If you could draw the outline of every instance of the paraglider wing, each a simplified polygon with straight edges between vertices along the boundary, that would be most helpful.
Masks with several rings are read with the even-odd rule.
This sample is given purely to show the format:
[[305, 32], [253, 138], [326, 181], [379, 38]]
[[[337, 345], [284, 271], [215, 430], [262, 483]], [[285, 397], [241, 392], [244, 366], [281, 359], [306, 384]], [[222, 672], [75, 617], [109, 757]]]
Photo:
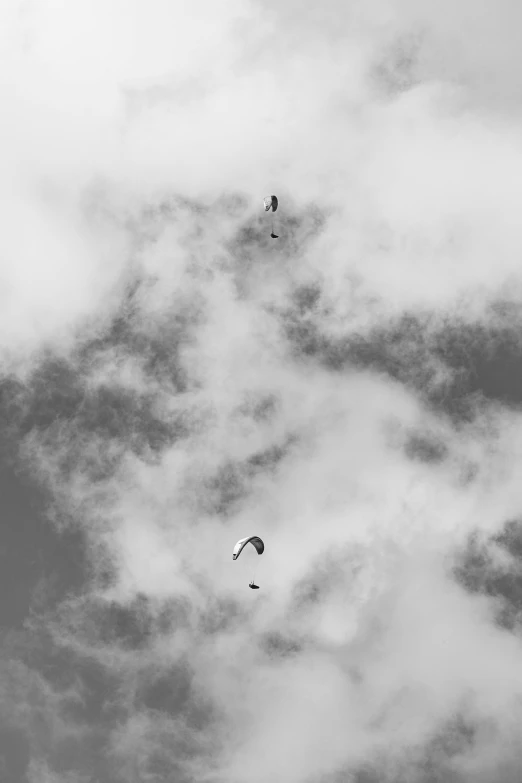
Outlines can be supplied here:
[[237, 559], [244, 548], [250, 542], [255, 548], [260, 556], [264, 551], [264, 544], [261, 538], [257, 536], [247, 536], [237, 542], [234, 548], [233, 553], [233, 560]]
[[278, 200], [275, 195], [271, 195], [264, 198], [263, 203], [266, 212], [270, 210], [271, 208], [274, 213], [278, 209]]

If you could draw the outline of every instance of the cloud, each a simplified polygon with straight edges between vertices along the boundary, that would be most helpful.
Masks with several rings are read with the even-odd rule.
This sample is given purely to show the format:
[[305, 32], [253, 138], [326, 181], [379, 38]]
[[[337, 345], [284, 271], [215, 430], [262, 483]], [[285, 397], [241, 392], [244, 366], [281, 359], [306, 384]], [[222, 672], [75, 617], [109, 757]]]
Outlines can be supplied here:
[[[0, 699], [25, 747], [9, 768], [23, 780], [244, 782], [398, 781], [519, 779], [520, 674], [520, 298], [518, 48], [516, 4], [395, 2], [199, 1], [190, 5], [155, 2], [10, 5], [3, 10], [2, 67], [14, 77], [0, 89], [6, 120], [0, 132], [4, 226], [1, 243], [1, 463], [41, 494], [36, 525], [82, 538], [77, 581], [43, 573], [23, 634], [2, 649], [0, 665], [17, 675]], [[235, 541], [252, 532], [266, 540], [262, 558], [247, 549], [235, 564], [230, 556]], [[278, 193], [278, 242], [272, 241], [261, 198]], [[31, 723], [35, 697], [48, 718]], [[254, 568], [261, 590], [246, 589]]]

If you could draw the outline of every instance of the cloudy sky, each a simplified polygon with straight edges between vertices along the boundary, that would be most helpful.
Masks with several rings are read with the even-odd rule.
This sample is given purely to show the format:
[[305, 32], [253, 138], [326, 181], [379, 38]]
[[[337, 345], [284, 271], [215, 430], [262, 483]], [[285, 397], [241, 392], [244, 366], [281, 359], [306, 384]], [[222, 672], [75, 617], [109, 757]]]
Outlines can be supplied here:
[[[2, 217], [0, 235], [0, 781], [7, 783], [505, 783], [522, 779], [522, 189], [522, 5], [516, 0], [101, 0], [6, 0], [0, 8], [0, 197]], [[235, 563], [230, 556], [236, 540], [253, 533], [266, 540], [262, 558], [249, 546]], [[275, 241], [261, 199], [272, 192], [279, 196]], [[260, 591], [247, 589], [254, 570]]]

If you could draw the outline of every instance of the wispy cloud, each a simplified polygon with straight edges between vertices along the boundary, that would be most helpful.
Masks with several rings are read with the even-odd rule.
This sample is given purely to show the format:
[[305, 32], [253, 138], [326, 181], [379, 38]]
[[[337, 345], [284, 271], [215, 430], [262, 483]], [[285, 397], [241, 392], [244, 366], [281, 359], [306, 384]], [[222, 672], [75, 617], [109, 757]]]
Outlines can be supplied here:
[[[16, 781], [166, 781], [205, 783], [434, 781], [517, 781], [520, 777], [520, 481], [520, 220], [519, 10], [516, 3], [326, 2], [200, 0], [191, 3], [8, 3], [0, 18], [2, 84], [0, 290], [2, 464], [41, 498], [34, 525], [82, 538], [78, 580], [42, 571], [24, 630], [6, 630], [0, 664], [5, 674], [1, 697], [6, 771]], [[267, 551], [231, 560], [233, 543], [251, 532], [264, 537]], [[278, 193], [278, 242], [272, 242], [261, 198]], [[261, 590], [246, 588], [255, 566]], [[9, 751], [9, 735], [18, 737], [20, 752]]]

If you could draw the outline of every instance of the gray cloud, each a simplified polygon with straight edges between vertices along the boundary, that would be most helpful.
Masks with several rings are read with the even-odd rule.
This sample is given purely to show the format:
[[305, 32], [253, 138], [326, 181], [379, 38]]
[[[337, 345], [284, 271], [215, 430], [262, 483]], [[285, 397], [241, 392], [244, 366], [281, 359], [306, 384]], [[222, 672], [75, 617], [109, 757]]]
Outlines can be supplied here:
[[[189, 6], [156, 1], [143, 4], [14, 5], [0, 11], [1, 62], [12, 81], [2, 87], [0, 281], [0, 479], [4, 507], [2, 547], [0, 771], [16, 783], [183, 781], [194, 783], [324, 783], [519, 781], [520, 777], [520, 405], [520, 146], [518, 6], [514, 3], [326, 2], [198, 0]], [[251, 532], [264, 537], [267, 551], [230, 560], [235, 541]], [[279, 194], [278, 241], [274, 243], [260, 200], [268, 192]], [[247, 590], [254, 568], [261, 590]]]

